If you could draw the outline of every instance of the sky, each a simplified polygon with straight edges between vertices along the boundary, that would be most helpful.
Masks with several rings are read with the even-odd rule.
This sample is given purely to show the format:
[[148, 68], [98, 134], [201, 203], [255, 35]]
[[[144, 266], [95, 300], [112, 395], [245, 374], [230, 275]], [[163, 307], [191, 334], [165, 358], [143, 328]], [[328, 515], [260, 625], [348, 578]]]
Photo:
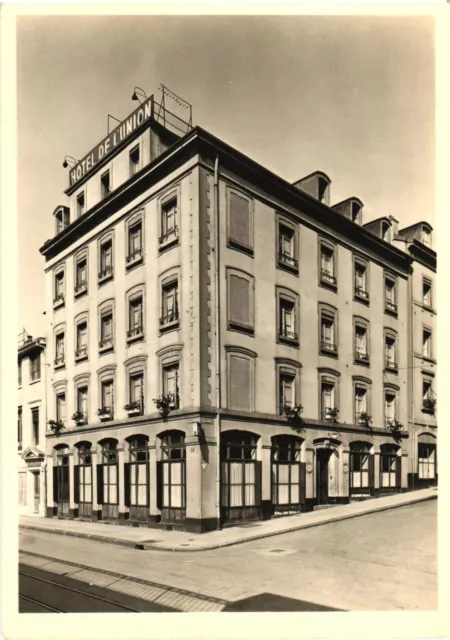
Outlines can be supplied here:
[[319, 169], [331, 177], [331, 205], [353, 195], [364, 201], [364, 221], [392, 214], [402, 227], [424, 219], [434, 225], [435, 194], [434, 101], [434, 38], [432, 17], [262, 16], [23, 16], [18, 18], [17, 37], [19, 300], [19, 332], [24, 328], [33, 335], [45, 334], [44, 261], [38, 250], [54, 233], [54, 207], [67, 203], [68, 170], [61, 166], [66, 153], [80, 159], [107, 134], [107, 113], [122, 121], [137, 105], [130, 100], [135, 85], [156, 96], [161, 82], [192, 104], [194, 122], [290, 182]]

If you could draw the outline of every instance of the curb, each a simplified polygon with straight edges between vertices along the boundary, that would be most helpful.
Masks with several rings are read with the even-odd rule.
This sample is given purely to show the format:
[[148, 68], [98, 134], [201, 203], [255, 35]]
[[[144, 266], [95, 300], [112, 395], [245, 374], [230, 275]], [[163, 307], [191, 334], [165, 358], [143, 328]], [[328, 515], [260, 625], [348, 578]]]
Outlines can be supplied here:
[[266, 538], [324, 525], [355, 518], [371, 514], [403, 507], [418, 503], [437, 499], [438, 495], [431, 495], [422, 498], [410, 500], [404, 503], [387, 506], [381, 506], [359, 513], [347, 514], [343, 514], [322, 522], [300, 523], [292, 528], [276, 531], [271, 531], [248, 537], [218, 544], [192, 548], [183, 548], [163, 546], [159, 546], [152, 544], [141, 543], [118, 538], [114, 538], [93, 534], [51, 529], [34, 525], [19, 525], [19, 529], [29, 530], [86, 539], [106, 543], [119, 545], [139, 550], [151, 550], [181, 552], [198, 552], [214, 550]]

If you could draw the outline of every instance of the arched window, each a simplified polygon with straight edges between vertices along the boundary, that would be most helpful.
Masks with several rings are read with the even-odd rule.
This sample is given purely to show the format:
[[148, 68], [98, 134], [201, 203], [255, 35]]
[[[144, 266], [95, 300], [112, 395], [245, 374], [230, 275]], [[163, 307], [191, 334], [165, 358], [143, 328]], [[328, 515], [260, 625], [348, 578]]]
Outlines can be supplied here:
[[106, 520], [117, 519], [118, 515], [118, 460], [117, 441], [113, 438], [104, 440], [100, 443], [102, 447], [100, 455], [100, 464], [97, 465], [97, 480], [98, 504], [102, 506], [102, 519]]
[[271, 458], [272, 484], [272, 502], [275, 514], [287, 514], [301, 511], [301, 503], [305, 503], [305, 484], [306, 478], [304, 472], [304, 466], [300, 461], [300, 449], [302, 441], [298, 437], [285, 435], [287, 436], [277, 436], [272, 438]]
[[397, 490], [401, 488], [401, 456], [398, 455], [399, 447], [392, 444], [384, 444], [380, 446], [380, 489]]
[[130, 507], [130, 519], [143, 519], [147, 517], [149, 504], [149, 447], [148, 436], [142, 435], [137, 435], [129, 437], [129, 463], [125, 463], [125, 472], [124, 476], [125, 484], [125, 505]]
[[261, 493], [261, 463], [256, 461], [257, 438], [254, 434], [238, 431], [233, 431], [222, 434], [221, 443], [222, 474], [221, 485], [223, 516], [226, 521], [241, 520], [251, 520], [258, 519], [260, 515]]
[[86, 517], [91, 519], [92, 513], [92, 454], [90, 442], [81, 442], [77, 445], [78, 453], [78, 463], [74, 468], [74, 500], [78, 505], [78, 516], [81, 518]]
[[57, 515], [60, 517], [69, 517], [70, 499], [70, 487], [69, 464], [69, 447], [64, 444], [55, 446], [54, 451], [53, 484], [53, 493], [54, 501], [57, 505]]
[[363, 442], [354, 442], [350, 444], [350, 492], [353, 497], [357, 496], [361, 494], [372, 494], [374, 485], [374, 458], [371, 452], [371, 444]]
[[185, 462], [186, 458], [185, 439], [185, 434], [180, 431], [173, 430], [165, 433], [160, 436], [161, 446], [161, 460], [158, 464], [158, 482], [160, 494], [160, 507], [163, 521], [175, 521], [184, 520], [185, 516], [186, 494], [186, 467]]

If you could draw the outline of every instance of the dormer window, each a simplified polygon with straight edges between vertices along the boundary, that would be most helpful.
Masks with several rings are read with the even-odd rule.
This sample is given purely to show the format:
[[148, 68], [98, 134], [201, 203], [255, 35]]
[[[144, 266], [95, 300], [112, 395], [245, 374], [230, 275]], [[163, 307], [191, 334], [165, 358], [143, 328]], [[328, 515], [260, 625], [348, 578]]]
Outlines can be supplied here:
[[351, 218], [354, 223], [360, 225], [362, 224], [362, 207], [356, 202], [352, 202], [351, 209]]
[[83, 215], [86, 209], [86, 201], [84, 196], [84, 192], [80, 193], [77, 197], [77, 218], [78, 218]]
[[329, 184], [324, 178], [320, 177], [318, 181], [318, 200], [327, 204], [329, 203]]
[[133, 148], [130, 152], [129, 156], [130, 176], [133, 176], [139, 171], [140, 167], [140, 149], [138, 144], [137, 146]]
[[389, 223], [385, 222], [381, 222], [381, 238], [386, 242], [390, 242], [390, 227]]
[[61, 233], [65, 228], [69, 226], [70, 222], [69, 217], [69, 208], [61, 206], [56, 209], [54, 213], [55, 219], [55, 227], [56, 234]]
[[62, 232], [64, 228], [63, 217], [62, 211], [56, 215], [56, 234], [58, 234]]
[[111, 192], [111, 181], [110, 172], [109, 170], [102, 174], [101, 179], [101, 195], [103, 199], [107, 197]]
[[422, 229], [421, 240], [424, 245], [431, 248], [431, 233], [429, 229], [425, 227], [422, 227]]

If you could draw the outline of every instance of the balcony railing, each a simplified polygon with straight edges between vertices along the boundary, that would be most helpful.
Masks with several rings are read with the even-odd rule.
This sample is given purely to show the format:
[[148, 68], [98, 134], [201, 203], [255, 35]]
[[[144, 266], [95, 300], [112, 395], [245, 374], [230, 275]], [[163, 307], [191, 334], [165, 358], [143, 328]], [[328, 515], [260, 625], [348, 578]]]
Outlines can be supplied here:
[[320, 272], [320, 278], [322, 283], [328, 284], [334, 286], [335, 286], [337, 281], [335, 276], [331, 273], [322, 269]]
[[75, 359], [79, 360], [80, 359], [86, 358], [88, 354], [86, 345], [81, 345], [83, 346], [79, 346], [75, 351]]
[[143, 334], [143, 326], [141, 325], [135, 325], [137, 326], [133, 327], [127, 331], [127, 337], [128, 339], [132, 339], [136, 337], [141, 337]]
[[368, 363], [370, 359], [369, 355], [365, 349], [355, 349], [355, 360], [366, 363]]
[[393, 313], [397, 313], [398, 308], [396, 303], [392, 301], [386, 299], [385, 302], [385, 310], [390, 312]]
[[283, 265], [287, 266], [293, 269], [298, 269], [298, 267], [299, 263], [297, 259], [291, 255], [285, 252], [279, 252], [278, 257], [279, 263]]
[[113, 267], [111, 266], [105, 266], [99, 271], [98, 276], [99, 281], [102, 281], [113, 277]]
[[159, 238], [159, 245], [163, 246], [178, 239], [179, 231], [178, 225], [174, 227], [161, 234]]
[[355, 296], [361, 299], [366, 301], [369, 300], [369, 295], [368, 291], [364, 288], [360, 286], [356, 286], [355, 289]]
[[396, 361], [391, 357], [386, 357], [385, 360], [385, 368], [393, 371], [397, 371], [398, 369], [398, 365]]
[[174, 324], [175, 323], [179, 322], [179, 313], [178, 309], [174, 309], [174, 310], [160, 317], [160, 326], [162, 327]]
[[129, 253], [126, 258], [126, 262], [129, 264], [136, 262], [142, 258], [142, 249], [140, 248]]
[[335, 344], [331, 342], [327, 341], [321, 341], [321, 350], [330, 353], [337, 354], [338, 352], [338, 346]]
[[291, 330], [284, 327], [281, 327], [279, 333], [279, 338], [297, 342], [299, 339], [299, 335], [295, 332]]
[[82, 281], [76, 284], [75, 289], [75, 294], [78, 295], [87, 291], [87, 281], [85, 280]]

